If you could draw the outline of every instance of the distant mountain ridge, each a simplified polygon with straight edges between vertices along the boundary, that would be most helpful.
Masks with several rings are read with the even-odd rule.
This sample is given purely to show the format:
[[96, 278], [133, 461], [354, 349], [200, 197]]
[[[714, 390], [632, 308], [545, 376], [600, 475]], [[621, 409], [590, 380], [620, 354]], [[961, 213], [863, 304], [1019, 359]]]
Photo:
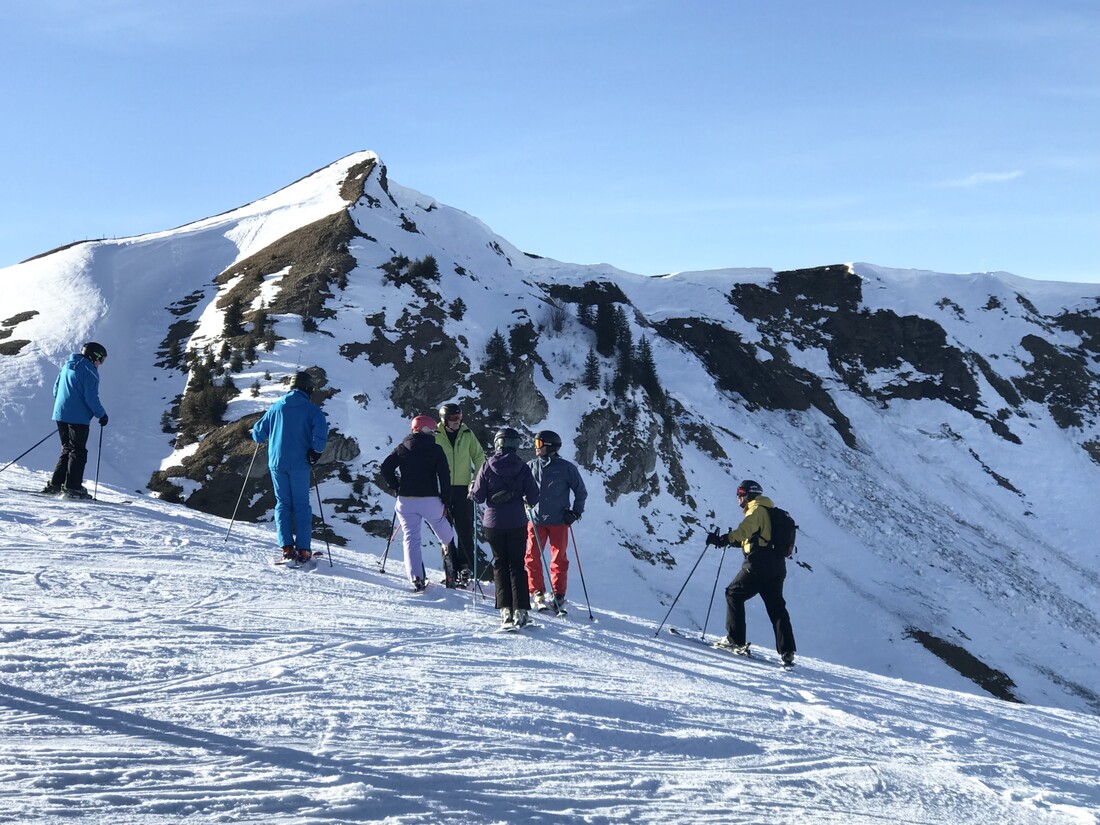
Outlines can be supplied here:
[[[1100, 480], [1100, 286], [1032, 282], [1003, 273], [948, 275], [846, 263], [790, 272], [727, 270], [646, 278], [603, 265], [573, 265], [521, 252], [472, 216], [391, 182], [378, 156], [363, 151], [252, 204], [163, 233], [73, 245], [0, 271], [6, 295], [0, 319], [0, 421], [16, 443], [34, 443], [46, 423], [55, 364], [83, 339], [100, 340], [111, 351], [102, 382], [113, 425], [103, 449], [105, 473], [202, 511], [228, 518], [252, 466], [238, 518], [264, 518], [274, 505], [265, 469], [246, 431], [297, 368], [313, 368], [333, 434], [318, 469], [331, 541], [353, 547], [389, 536], [393, 500], [381, 484], [377, 466], [407, 428], [407, 419], [452, 399], [467, 409], [467, 421], [487, 443], [496, 426], [557, 430], [591, 482], [593, 505], [577, 530], [599, 578], [638, 576], [654, 596], [649, 612], [659, 619], [696, 560], [706, 528], [737, 523], [729, 490], [742, 477], [758, 478], [802, 524], [802, 553], [813, 572], [792, 569], [791, 598], [799, 642], [854, 666], [951, 685], [949, 667], [994, 696], [1100, 711], [1097, 543], [1087, 519]], [[858, 639], [867, 632], [896, 637], [898, 657], [888, 662], [861, 660]], [[692, 622], [703, 622], [707, 604], [684, 604]], [[719, 597], [708, 630], [719, 628], [723, 608]], [[38, 451], [29, 466], [46, 467], [53, 458]]]

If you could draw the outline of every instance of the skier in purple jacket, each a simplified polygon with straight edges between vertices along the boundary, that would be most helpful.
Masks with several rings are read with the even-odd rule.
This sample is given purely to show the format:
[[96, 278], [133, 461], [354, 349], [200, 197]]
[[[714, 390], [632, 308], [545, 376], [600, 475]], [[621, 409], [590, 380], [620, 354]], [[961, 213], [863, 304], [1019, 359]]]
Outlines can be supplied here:
[[495, 453], [480, 467], [469, 497], [478, 504], [484, 504], [483, 532], [492, 549], [496, 598], [496, 607], [500, 610], [503, 629], [516, 629], [527, 625], [530, 600], [524, 558], [526, 547], [527, 518], [525, 508], [533, 506], [539, 501], [539, 489], [528, 466], [516, 453], [522, 442], [521, 434], [512, 428], [503, 428], [494, 435]]

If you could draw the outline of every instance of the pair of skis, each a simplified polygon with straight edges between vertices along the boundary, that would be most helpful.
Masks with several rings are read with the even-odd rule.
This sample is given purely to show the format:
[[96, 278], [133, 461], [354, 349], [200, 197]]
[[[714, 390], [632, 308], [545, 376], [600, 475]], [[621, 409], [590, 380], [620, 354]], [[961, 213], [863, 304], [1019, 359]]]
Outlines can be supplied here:
[[36, 490], [21, 488], [9, 488], [16, 492], [24, 493], [37, 496], [61, 501], [78, 502], [89, 502], [99, 504], [133, 504], [132, 500], [108, 501], [90, 496], [68, 496], [63, 493], [53, 493], [40, 490]]
[[[736, 653], [729, 648], [719, 645], [716, 643], [706, 640], [705, 636], [696, 637], [685, 632], [675, 627], [668, 627], [668, 632], [676, 637], [717, 650], [725, 652], [729, 655], [749, 660], [754, 662], [763, 663], [763, 659], [749, 652], [742, 654]], [[794, 668], [794, 662], [789, 664], [781, 660], [780, 663], [784, 670], [789, 670]]]
[[562, 607], [556, 600], [551, 603], [543, 603], [540, 607], [536, 608], [537, 612], [542, 613], [553, 611], [557, 617], [562, 618], [566, 617], [568, 614], [564, 607]]
[[497, 632], [508, 633], [520, 633], [529, 630], [537, 629], [540, 625], [529, 620], [527, 623], [521, 626], [515, 625], [514, 623], [505, 625], [498, 627]]
[[277, 566], [285, 566], [289, 569], [298, 569], [315, 566], [314, 562], [319, 558], [323, 557], [324, 553], [320, 551], [314, 551], [310, 559], [303, 561], [296, 559], [280, 559], [273, 562]]

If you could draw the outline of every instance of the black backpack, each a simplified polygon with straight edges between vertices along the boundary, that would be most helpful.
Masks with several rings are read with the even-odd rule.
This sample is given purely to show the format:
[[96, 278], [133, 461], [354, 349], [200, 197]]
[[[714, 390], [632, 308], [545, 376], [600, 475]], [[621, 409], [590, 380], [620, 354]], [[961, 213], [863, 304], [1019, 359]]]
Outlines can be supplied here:
[[501, 505], [509, 502], [516, 497], [518, 493], [512, 483], [505, 479], [490, 468], [486, 468], [486, 472], [492, 475], [507, 486], [505, 486], [488, 497], [488, 503], [495, 505]]
[[782, 553], [785, 558], [792, 558], [795, 551], [797, 528], [798, 526], [788, 512], [778, 507], [773, 507], [768, 510], [771, 521], [772, 535], [770, 547], [777, 551]]

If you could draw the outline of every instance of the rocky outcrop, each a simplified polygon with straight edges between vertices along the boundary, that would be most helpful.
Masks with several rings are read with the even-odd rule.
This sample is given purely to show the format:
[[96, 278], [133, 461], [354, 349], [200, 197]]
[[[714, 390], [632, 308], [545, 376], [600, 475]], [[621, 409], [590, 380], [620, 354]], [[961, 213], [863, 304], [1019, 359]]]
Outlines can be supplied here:
[[840, 412], [816, 375], [791, 363], [785, 350], [774, 346], [760, 352], [757, 346], [745, 343], [739, 334], [719, 324], [695, 318], [663, 321], [654, 325], [654, 330], [660, 335], [678, 344], [698, 358], [721, 390], [738, 395], [752, 409], [804, 411], [814, 407], [827, 416], [844, 442], [850, 447], [856, 446], [856, 437], [847, 418]]
[[1021, 347], [1031, 355], [1032, 361], [1027, 366], [1027, 376], [1015, 380], [1014, 384], [1025, 398], [1048, 407], [1056, 423], [1065, 428], [1082, 426], [1085, 414], [1094, 419], [1100, 411], [1100, 390], [1096, 373], [1089, 369], [1087, 357], [1059, 349], [1049, 342], [1035, 335], [1027, 335], [1020, 343]]

